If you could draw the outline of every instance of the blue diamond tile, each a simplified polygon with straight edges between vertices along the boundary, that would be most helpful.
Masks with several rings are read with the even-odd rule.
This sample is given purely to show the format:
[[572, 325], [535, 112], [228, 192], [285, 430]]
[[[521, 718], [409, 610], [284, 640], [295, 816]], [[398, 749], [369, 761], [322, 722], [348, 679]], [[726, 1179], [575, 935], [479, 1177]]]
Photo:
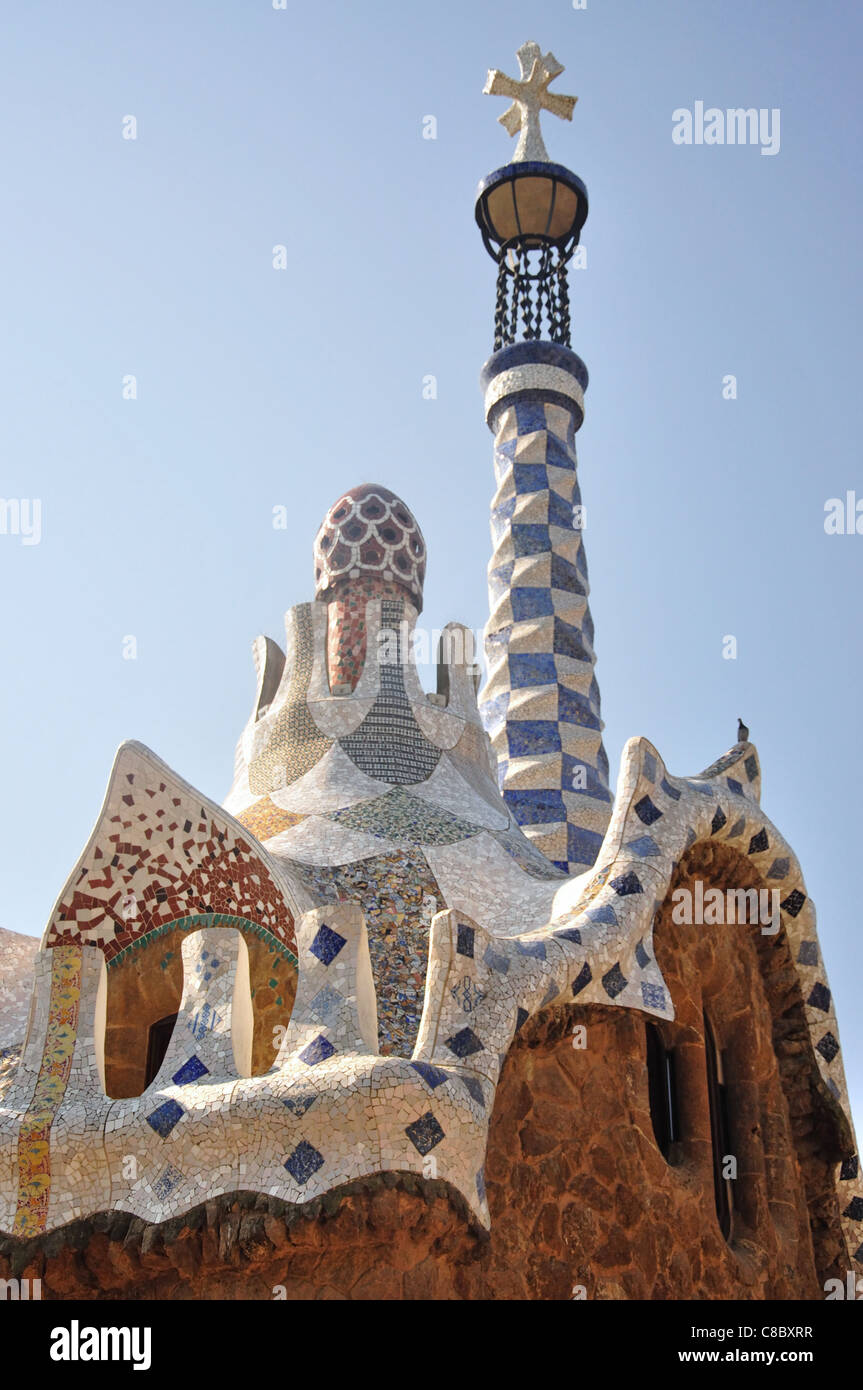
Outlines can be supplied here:
[[727, 822], [727, 818], [721, 807], [717, 806], [711, 825], [711, 835], [716, 835], [724, 826]]
[[603, 906], [588, 908], [585, 915], [593, 923], [604, 925], [618, 925], [617, 918], [614, 909], [609, 903]]
[[713, 795], [712, 788], [696, 781], [692, 780], [687, 780], [687, 786], [696, 793], [704, 797], [712, 799]]
[[489, 945], [483, 957], [483, 961], [491, 969], [498, 973], [504, 974], [508, 973], [510, 966], [510, 962], [508, 958], [501, 953], [497, 952]]
[[479, 1170], [476, 1176], [476, 1187], [478, 1196], [481, 1203], [485, 1203], [486, 1199], [486, 1189], [483, 1170]]
[[471, 1097], [481, 1109], [485, 1110], [485, 1099], [482, 1086], [480, 1082], [477, 1078], [470, 1076], [462, 1076], [460, 1080]]
[[546, 946], [541, 942], [533, 942], [529, 943], [517, 942], [517, 950], [520, 955], [540, 960], [545, 961], [547, 957]]
[[622, 972], [618, 962], [602, 977], [602, 983], [605, 990], [609, 997], [614, 998], [624, 990], [627, 984], [627, 981]]
[[314, 1066], [327, 1059], [335, 1053], [336, 1049], [321, 1033], [299, 1054], [299, 1059], [309, 1066]]
[[421, 1156], [425, 1156], [443, 1140], [445, 1134], [433, 1113], [429, 1111], [410, 1125], [406, 1127], [405, 1132]]
[[752, 754], [745, 760], [744, 765], [747, 777], [750, 782], [755, 780], [758, 774], [758, 764], [756, 756]]
[[645, 825], [649, 826], [662, 817], [663, 813], [655, 805], [652, 801], [649, 796], [644, 796], [640, 801], [635, 804], [634, 809], [636, 814]]
[[621, 897], [630, 895], [639, 894], [644, 891], [637, 875], [631, 871], [626, 874], [612, 880], [610, 885], [615, 892]]
[[660, 784], [662, 791], [670, 798], [676, 801], [680, 799], [681, 794], [679, 790], [673, 787], [666, 778], [663, 778]]
[[655, 784], [657, 773], [657, 765], [654, 756], [649, 752], [645, 750], [643, 758], [643, 768], [644, 774], [648, 781]]
[[419, 1061], [411, 1063], [412, 1068], [416, 1071], [427, 1085], [433, 1090], [448, 1079], [446, 1073], [438, 1067], [426, 1062]]
[[734, 794], [741, 795], [743, 794], [743, 788], [741, 783], [734, 778], [728, 777], [726, 780], [729, 788]]
[[574, 927], [568, 927], [554, 932], [554, 936], [580, 945], [582, 940], [580, 931]]
[[842, 1214], [842, 1215], [855, 1221], [859, 1221], [863, 1220], [863, 1198], [858, 1196], [853, 1198]]
[[797, 917], [806, 900], [806, 895], [798, 889], [794, 889], [780, 905], [782, 910], [792, 917]]
[[643, 970], [648, 965], [650, 958], [646, 950], [642, 939], [638, 942], [635, 953], [638, 964]]
[[766, 851], [769, 847], [769, 842], [766, 830], [762, 828], [758, 833], [751, 838], [748, 852], [750, 855]]
[[469, 925], [457, 923], [457, 953], [469, 958], [473, 958], [474, 954], [475, 929]]
[[323, 923], [315, 936], [309, 948], [310, 952], [318, 958], [327, 968], [346, 944], [346, 938]]
[[174, 1099], [165, 1102], [150, 1114], [147, 1118], [147, 1122], [155, 1132], [163, 1138], [167, 1137], [185, 1113], [183, 1108]]
[[813, 988], [809, 996], [807, 1001], [809, 1005], [821, 1011], [825, 1012], [829, 1011], [831, 998], [831, 992], [823, 983], [816, 983]]
[[660, 852], [659, 847], [651, 836], [647, 835], [643, 835], [628, 843], [626, 847], [642, 858], [659, 856]]
[[483, 1050], [483, 1044], [471, 1028], [466, 1027], [447, 1040], [445, 1044], [458, 1058], [463, 1059]]
[[283, 1165], [298, 1185], [303, 1186], [324, 1164], [325, 1160], [318, 1150], [308, 1142], [302, 1140]]
[[581, 970], [572, 985], [572, 992], [573, 996], [577, 996], [592, 981], [592, 974], [589, 963], [585, 962]]
[[517, 1011], [515, 1032], [518, 1033], [527, 1021], [529, 1017], [528, 1011], [521, 1007], [517, 1007]]
[[816, 1045], [817, 1049], [828, 1063], [832, 1062], [840, 1050], [838, 1042], [832, 1033], [828, 1031]]
[[819, 958], [818, 944], [813, 940], [804, 940], [800, 946], [797, 959], [798, 963], [809, 966], [814, 966], [818, 964]]
[[745, 818], [739, 818], [734, 824], [728, 833], [728, 838], [735, 838], [739, 836], [744, 832], [746, 823]]
[[768, 879], [780, 879], [786, 877], [790, 869], [790, 859], [783, 857], [776, 859], [770, 867], [766, 875]]
[[859, 1170], [859, 1160], [857, 1154], [845, 1159], [842, 1164], [840, 1172], [840, 1180], [845, 1181], [856, 1180]]
[[209, 1074], [209, 1070], [197, 1055], [193, 1055], [172, 1075], [172, 1082], [180, 1086], [192, 1083], [205, 1075]]

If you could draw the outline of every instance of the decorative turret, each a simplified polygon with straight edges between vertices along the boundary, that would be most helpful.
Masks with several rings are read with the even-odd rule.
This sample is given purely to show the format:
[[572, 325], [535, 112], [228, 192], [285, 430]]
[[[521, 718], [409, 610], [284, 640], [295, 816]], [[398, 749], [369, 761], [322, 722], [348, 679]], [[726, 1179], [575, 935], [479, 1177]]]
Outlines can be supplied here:
[[519, 50], [521, 81], [491, 71], [484, 91], [513, 98], [501, 121], [511, 135], [521, 134], [514, 161], [488, 176], [480, 185], [475, 212], [486, 248], [498, 266], [494, 353], [481, 372], [487, 422], [495, 436], [496, 494], [492, 503], [491, 529], [494, 552], [489, 568], [490, 618], [484, 635], [490, 676], [481, 695], [483, 717], [496, 754], [504, 797], [525, 833], [552, 862], [571, 873], [581, 873], [594, 863], [611, 816], [608, 764], [603, 742], [583, 533], [584, 511], [578, 484], [575, 434], [583, 422], [587, 369], [570, 347], [570, 316], [566, 269], [588, 213], [587, 188], [571, 171], [548, 160], [539, 125], [541, 109], [570, 120], [576, 98], [548, 92], [549, 83], [564, 70], [554, 57], [530, 42]]
[[334, 695], [354, 690], [365, 665], [367, 633], [366, 605], [370, 600], [398, 599], [411, 601], [418, 613], [422, 610], [427, 551], [420, 527], [409, 508], [393, 492], [378, 484], [363, 484], [348, 491], [328, 510], [314, 543], [315, 597], [329, 604], [327, 655], [330, 687]]

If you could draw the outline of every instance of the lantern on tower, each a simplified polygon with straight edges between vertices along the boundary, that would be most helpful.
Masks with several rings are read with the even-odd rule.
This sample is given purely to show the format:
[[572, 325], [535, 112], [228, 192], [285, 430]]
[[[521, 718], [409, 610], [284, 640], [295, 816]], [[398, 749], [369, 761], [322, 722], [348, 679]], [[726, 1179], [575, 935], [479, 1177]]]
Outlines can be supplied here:
[[565, 70], [550, 52], [543, 55], [538, 44], [529, 41], [518, 50], [521, 80], [512, 79], [497, 69], [489, 72], [484, 93], [512, 98], [512, 104], [499, 119], [511, 136], [520, 135], [513, 161], [487, 176], [479, 186], [475, 214], [486, 249], [498, 265], [497, 299], [495, 321], [495, 351], [517, 342], [543, 338], [567, 347], [570, 342], [570, 315], [566, 268], [579, 239], [588, 211], [587, 188], [573, 172], [549, 160], [540, 128], [540, 111], [545, 110], [570, 121], [577, 98], [548, 91], [549, 84]]

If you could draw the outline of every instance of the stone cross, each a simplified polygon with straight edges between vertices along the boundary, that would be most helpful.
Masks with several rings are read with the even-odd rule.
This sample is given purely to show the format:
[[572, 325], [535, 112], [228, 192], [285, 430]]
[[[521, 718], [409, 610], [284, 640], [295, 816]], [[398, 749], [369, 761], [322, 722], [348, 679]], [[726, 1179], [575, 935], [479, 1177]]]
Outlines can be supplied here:
[[540, 112], [544, 109], [563, 119], [571, 120], [577, 98], [549, 92], [548, 85], [565, 70], [551, 52], [542, 55], [539, 45], [534, 42], [526, 42], [517, 52], [521, 71], [521, 80], [512, 79], [497, 69], [489, 71], [483, 94], [500, 95], [511, 98], [513, 103], [498, 120], [512, 137], [520, 131], [520, 137], [513, 162], [527, 161], [550, 162], [543, 139], [540, 124]]

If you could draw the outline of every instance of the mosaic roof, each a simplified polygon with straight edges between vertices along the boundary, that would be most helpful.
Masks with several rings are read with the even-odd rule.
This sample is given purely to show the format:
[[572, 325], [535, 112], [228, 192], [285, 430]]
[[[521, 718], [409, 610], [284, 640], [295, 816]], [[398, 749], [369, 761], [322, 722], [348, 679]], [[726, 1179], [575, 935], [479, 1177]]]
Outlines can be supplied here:
[[319, 597], [340, 581], [371, 575], [399, 582], [411, 595], [421, 611], [427, 555], [426, 544], [418, 523], [407, 505], [388, 489], [378, 484], [363, 484], [348, 491], [332, 505], [323, 522], [314, 543], [315, 593]]

